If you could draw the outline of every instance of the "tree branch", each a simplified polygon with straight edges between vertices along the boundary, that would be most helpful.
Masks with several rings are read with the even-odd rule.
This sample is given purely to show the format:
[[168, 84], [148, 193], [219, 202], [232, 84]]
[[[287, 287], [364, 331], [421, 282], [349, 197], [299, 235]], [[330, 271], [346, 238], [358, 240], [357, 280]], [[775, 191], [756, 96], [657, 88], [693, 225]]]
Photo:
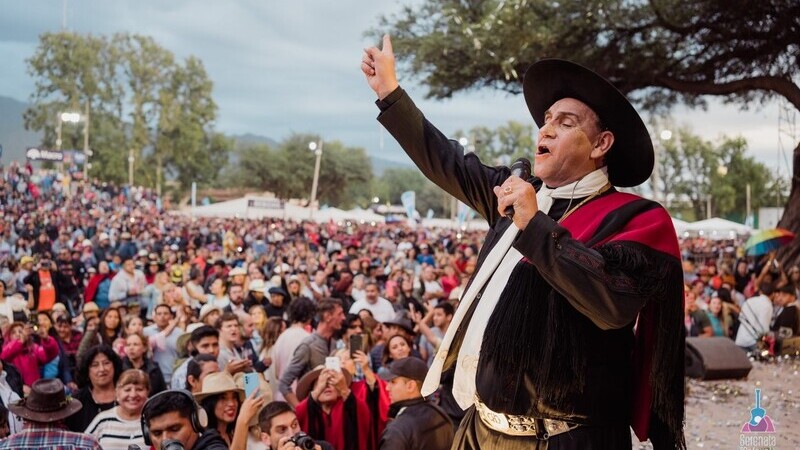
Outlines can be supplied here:
[[800, 88], [787, 78], [771, 76], [754, 77], [722, 83], [686, 81], [666, 76], [658, 76], [656, 80], [656, 84], [675, 91], [701, 95], [729, 95], [754, 90], [771, 91], [784, 97], [800, 112]]

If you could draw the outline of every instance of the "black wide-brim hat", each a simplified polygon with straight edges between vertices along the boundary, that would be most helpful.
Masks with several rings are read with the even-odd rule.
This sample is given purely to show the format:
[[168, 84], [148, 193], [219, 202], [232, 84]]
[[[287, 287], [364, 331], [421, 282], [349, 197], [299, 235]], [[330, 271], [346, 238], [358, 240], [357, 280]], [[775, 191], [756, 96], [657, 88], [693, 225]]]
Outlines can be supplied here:
[[545, 59], [532, 64], [527, 70], [523, 79], [523, 88], [525, 100], [534, 120], [540, 128], [544, 125], [545, 112], [557, 101], [564, 98], [573, 98], [586, 104], [597, 114], [601, 121], [615, 136], [614, 144], [606, 155], [609, 180], [614, 186], [627, 187], [638, 186], [647, 180], [652, 173], [654, 165], [654, 149], [648, 130], [638, 113], [625, 96], [605, 78], [582, 66], [565, 60], [553, 59]]

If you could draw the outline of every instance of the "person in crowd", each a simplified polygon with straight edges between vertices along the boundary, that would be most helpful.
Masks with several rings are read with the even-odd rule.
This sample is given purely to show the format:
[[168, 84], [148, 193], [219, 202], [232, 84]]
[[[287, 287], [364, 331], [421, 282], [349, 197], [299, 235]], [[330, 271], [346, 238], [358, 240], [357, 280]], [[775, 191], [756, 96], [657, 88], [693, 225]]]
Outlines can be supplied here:
[[237, 314], [228, 312], [222, 315], [217, 321], [216, 328], [219, 333], [219, 350], [218, 361], [221, 370], [227, 371], [232, 375], [242, 371], [247, 372], [252, 371], [253, 367], [252, 360], [244, 356], [242, 350], [239, 346], [241, 339], [241, 324]]
[[15, 321], [15, 318], [22, 319], [25, 313], [24, 310], [28, 303], [19, 295], [7, 295], [8, 291], [6, 282], [0, 279], [0, 317], [6, 318], [10, 324]]
[[28, 306], [28, 310], [46, 311], [50, 311], [56, 303], [63, 299], [60, 292], [61, 286], [60, 274], [54, 268], [54, 264], [51, 259], [49, 253], [41, 253], [39, 261], [38, 268], [30, 273], [23, 281], [26, 287]]
[[747, 299], [743, 306], [739, 319], [740, 323], [735, 340], [735, 344], [747, 352], [751, 352], [756, 350], [758, 342], [769, 332], [773, 314], [773, 307], [772, 298], [774, 290], [771, 284], [765, 282], [759, 285], [759, 295]]
[[112, 347], [121, 357], [125, 356], [126, 337], [132, 334], [143, 333], [144, 327], [144, 322], [138, 311], [130, 308], [123, 321], [124, 324], [121, 336], [116, 339]]
[[305, 374], [325, 362], [325, 358], [331, 355], [335, 349], [335, 341], [333, 337], [336, 332], [341, 329], [345, 318], [341, 303], [336, 299], [325, 299], [317, 303], [317, 314], [319, 321], [314, 332], [300, 343], [295, 350], [290, 363], [284, 370], [279, 380], [279, 391], [288, 403], [295, 405], [299, 402], [292, 388], [293, 383]]
[[181, 290], [182, 295], [186, 304], [198, 308], [208, 300], [203, 287], [204, 274], [201, 268], [196, 266], [192, 266], [189, 271], [189, 278]]
[[263, 306], [265, 303], [265, 291], [266, 287], [265, 283], [263, 279], [254, 279], [249, 283], [248, 288], [248, 293], [245, 299], [244, 304], [246, 309], [250, 310], [254, 306], [259, 305]]
[[208, 374], [220, 372], [220, 368], [216, 358], [210, 354], [199, 354], [189, 359], [187, 367], [185, 382], [185, 389], [194, 394], [199, 393], [202, 389], [202, 384], [203, 380]]
[[[440, 302], [431, 308], [432, 301], [429, 305], [428, 313], [421, 319], [415, 321], [422, 335], [419, 346], [422, 358], [430, 364], [454, 316], [455, 310], [452, 304], [448, 302]], [[413, 318], [417, 319], [422, 314], [416, 313]], [[428, 323], [432, 323], [433, 327], [429, 327]]]
[[108, 345], [99, 345], [89, 349], [79, 361], [77, 372], [77, 382], [79, 390], [72, 396], [80, 401], [83, 407], [79, 413], [72, 416], [67, 420], [67, 425], [70, 430], [78, 432], [84, 432], [89, 424], [98, 414], [115, 406], [116, 398], [115, 386], [122, 372], [122, 362], [116, 353]]
[[206, 412], [208, 419], [208, 427], [216, 430], [229, 447], [233, 441], [235, 426], [240, 407], [245, 399], [244, 390], [237, 387], [233, 377], [228, 373], [223, 371], [207, 375], [202, 382], [202, 390], [198, 393], [194, 394], [196, 399]]
[[288, 308], [287, 300], [289, 299], [289, 294], [281, 287], [273, 287], [268, 290], [269, 297], [269, 301], [265, 306], [265, 310], [268, 317], [276, 317], [283, 318]]
[[118, 338], [122, 337], [122, 322], [120, 310], [116, 308], [108, 308], [101, 313], [98, 327], [96, 329], [87, 331], [84, 335], [78, 350], [77, 357], [79, 360], [85, 352], [90, 348], [99, 345], [106, 345], [112, 347]]
[[422, 397], [420, 390], [427, 374], [427, 366], [423, 361], [413, 357], [394, 360], [380, 376], [385, 381], [391, 404], [388, 414], [390, 420], [382, 434], [378, 448], [382, 450], [413, 450], [417, 449], [444, 450], [450, 449], [454, 436], [453, 424], [447, 414], [438, 406]]
[[141, 449], [146, 447], [141, 425], [141, 416], [143, 407], [150, 391], [150, 378], [147, 373], [137, 369], [129, 369], [122, 372], [116, 385], [116, 406], [98, 414], [86, 428], [85, 433], [95, 437], [104, 450], [128, 450], [128, 445], [138, 445]]
[[59, 378], [67, 387], [74, 387], [72, 372], [72, 368], [66, 352], [55, 329], [54, 323], [50, 313], [46, 312], [39, 312], [36, 314], [38, 325], [38, 331], [42, 330], [54, 340], [58, 346], [58, 355], [43, 366], [41, 372], [43, 378]]
[[139, 370], [148, 375], [149, 383], [148, 381], [149, 391], [148, 396], [153, 395], [166, 389], [167, 387], [164, 381], [164, 377], [158, 365], [148, 357], [149, 344], [147, 338], [140, 332], [131, 332], [125, 339], [125, 354], [122, 359], [122, 369], [127, 371], [133, 369]]
[[231, 284], [228, 290], [229, 304], [223, 308], [223, 312], [246, 312], [246, 308], [244, 304], [244, 289], [243, 285], [239, 284]]
[[76, 367], [77, 357], [77, 353], [79, 349], [80, 343], [82, 341], [83, 333], [74, 326], [72, 321], [67, 314], [58, 314], [55, 318], [55, 327], [71, 368]]
[[800, 316], [798, 315], [797, 298], [796, 291], [792, 285], [787, 284], [782, 287], [778, 288], [774, 296], [775, 311], [773, 320], [770, 329], [781, 339], [800, 335]]
[[200, 310], [198, 317], [198, 321], [212, 327], [215, 325], [217, 319], [221, 316], [223, 312], [223, 308], [214, 304], [209, 301], [209, 303], [206, 303]]
[[146, 266], [146, 270], [144, 271], [146, 283], [149, 285], [153, 284], [158, 273], [162, 271], [161, 269], [161, 265], [157, 259], [157, 255], [151, 254], [152, 258], [147, 262]]
[[155, 307], [163, 302], [163, 293], [170, 284], [168, 276], [165, 271], [161, 270], [156, 274], [152, 283], [146, 286], [140, 298], [143, 310], [145, 313], [145, 318], [149, 320], [153, 318], [154, 311]]
[[230, 301], [226, 291], [226, 284], [224, 278], [218, 277], [213, 279], [208, 289], [209, 293], [207, 296], [206, 304], [202, 306], [218, 307], [221, 310], [229, 305]]
[[219, 332], [214, 327], [203, 325], [191, 331], [189, 339], [189, 343], [192, 349], [189, 356], [181, 365], [177, 367], [173, 375], [171, 386], [174, 390], [184, 388], [186, 381], [188, 367], [192, 357], [203, 354], [210, 355], [216, 360], [219, 355]]
[[394, 308], [390, 302], [379, 295], [379, 288], [376, 282], [370, 281], [365, 286], [365, 296], [363, 300], [358, 300], [350, 306], [349, 313], [356, 314], [363, 309], [369, 310], [375, 319], [382, 322], [391, 320], [395, 314]]
[[44, 366], [58, 356], [59, 351], [57, 342], [43, 329], [34, 330], [33, 325], [14, 322], [9, 327], [4, 336], [4, 341], [0, 358], [14, 366], [20, 373], [26, 390], [32, 386], [35, 381], [41, 378], [41, 372]]
[[275, 317], [267, 319], [263, 330], [264, 336], [263, 342], [261, 344], [261, 350], [258, 357], [269, 367], [272, 365], [272, 349], [281, 335], [287, 329], [285, 320]]
[[323, 299], [331, 296], [331, 292], [327, 282], [328, 273], [323, 269], [319, 269], [314, 272], [313, 280], [311, 282], [309, 286], [312, 292], [313, 298], [315, 301], [319, 301]]
[[[297, 347], [311, 334], [308, 330], [316, 313], [316, 306], [313, 301], [303, 298], [299, 298], [289, 306], [288, 314], [291, 324], [288, 328], [279, 335], [276, 341], [270, 350], [271, 368], [267, 375], [271, 377], [269, 381], [273, 387], [273, 398], [280, 400], [284, 399], [283, 395], [277, 387], [285, 369], [290, 363]], [[294, 388], [294, 384], [290, 387]]]
[[422, 268], [420, 279], [420, 298], [425, 304], [432, 299], [437, 304], [439, 300], [447, 299], [447, 294], [438, 278], [436, 270], [433, 265], [427, 265]]
[[[373, 370], [377, 370], [381, 367], [387, 345], [390, 339], [396, 335], [401, 335], [405, 338], [407, 343], [413, 341], [415, 337], [414, 326], [413, 322], [408, 318], [409, 312], [403, 310], [395, 314], [392, 319], [382, 323], [380, 327], [381, 332], [380, 340], [376, 339], [376, 343], [370, 352], [371, 361]], [[411, 352], [413, 356], [421, 357], [418, 351], [412, 345]]]
[[248, 308], [248, 313], [252, 320], [254, 329], [251, 337], [251, 341], [255, 350], [260, 353], [263, 346], [263, 341], [266, 334], [267, 318], [266, 312], [262, 305], [254, 305]]
[[107, 261], [101, 261], [97, 267], [97, 272], [91, 276], [84, 292], [84, 302], [93, 302], [97, 304], [99, 308], [104, 309], [110, 305], [110, 289], [112, 280], [117, 274], [112, 272]]
[[141, 304], [140, 297], [143, 293], [147, 283], [143, 272], [135, 267], [135, 263], [131, 256], [123, 259], [120, 271], [112, 279], [109, 292], [109, 300], [112, 302], [118, 301], [125, 304], [134, 303]]
[[160, 449], [164, 441], [171, 439], [180, 442], [185, 450], [229, 450], [229, 447], [216, 430], [212, 427], [207, 428], [208, 417], [204, 410], [199, 406], [191, 394], [182, 390], [169, 390], [156, 395], [148, 399], [143, 408], [141, 419], [143, 426], [143, 431], [147, 433], [145, 437], [145, 443], [156, 449]]
[[713, 294], [709, 302], [709, 308], [706, 313], [712, 328], [712, 336], [731, 337], [732, 321], [730, 314], [726, 311], [722, 300], [718, 294]]
[[10, 435], [22, 431], [23, 427], [23, 423], [20, 417], [12, 413], [8, 409], [9, 406], [23, 398], [25, 395], [23, 388], [23, 384], [22, 377], [14, 366], [1, 360], [0, 361], [0, 403], [6, 410], [4, 415], [8, 426], [8, 434]]
[[244, 313], [239, 313], [238, 315], [240, 326], [240, 331], [239, 340], [235, 346], [240, 350], [243, 357], [251, 361], [253, 370], [259, 373], [263, 373], [269, 366], [266, 361], [260, 360], [260, 354], [254, 345], [252, 340], [255, 329], [254, 321], [251, 315]]
[[104, 450], [93, 436], [78, 432], [67, 431], [64, 426], [64, 421], [81, 410], [82, 406], [81, 401], [66, 396], [64, 384], [59, 379], [42, 379], [36, 381], [31, 388], [31, 392], [25, 399], [17, 401], [9, 405], [8, 409], [15, 415], [22, 418], [24, 422], [24, 429], [0, 441], [0, 449], [6, 450], [29, 449]]
[[704, 336], [709, 337], [713, 335], [712, 325], [706, 312], [698, 307], [697, 302], [697, 294], [693, 291], [687, 291], [685, 294], [685, 301], [684, 305], [685, 315], [684, 321], [686, 329], [686, 335], [690, 337]]
[[[297, 450], [298, 446], [292, 446], [292, 440], [301, 430], [300, 425], [294, 410], [288, 403], [281, 401], [273, 401], [262, 408], [258, 415], [258, 423], [261, 433], [261, 440], [266, 446], [268, 450]], [[328, 442], [320, 440], [315, 440], [314, 450], [335, 450]]]
[[160, 304], [155, 307], [154, 314], [154, 324], [143, 329], [144, 334], [149, 340], [153, 348], [153, 359], [159, 366], [164, 376], [164, 381], [166, 385], [170, 385], [173, 369], [173, 365], [178, 356], [177, 345], [177, 339], [182, 333], [182, 329], [178, 326], [180, 319], [173, 314], [172, 309], [166, 304]]
[[384, 367], [396, 360], [411, 357], [411, 355], [413, 344], [404, 334], [394, 334], [387, 342], [384, 347], [381, 362], [381, 367]]

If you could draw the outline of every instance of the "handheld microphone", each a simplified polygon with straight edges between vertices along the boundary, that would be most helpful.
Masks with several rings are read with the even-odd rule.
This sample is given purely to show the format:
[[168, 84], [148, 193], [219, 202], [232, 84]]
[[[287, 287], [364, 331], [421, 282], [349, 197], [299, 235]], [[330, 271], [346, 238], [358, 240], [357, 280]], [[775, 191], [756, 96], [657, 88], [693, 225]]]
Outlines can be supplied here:
[[[512, 164], [510, 168], [512, 176], [516, 176], [524, 180], [530, 179], [531, 171], [531, 164], [529, 160], [525, 158], [519, 158]], [[513, 205], [509, 205], [504, 212], [509, 219], [513, 219], [514, 211]]]

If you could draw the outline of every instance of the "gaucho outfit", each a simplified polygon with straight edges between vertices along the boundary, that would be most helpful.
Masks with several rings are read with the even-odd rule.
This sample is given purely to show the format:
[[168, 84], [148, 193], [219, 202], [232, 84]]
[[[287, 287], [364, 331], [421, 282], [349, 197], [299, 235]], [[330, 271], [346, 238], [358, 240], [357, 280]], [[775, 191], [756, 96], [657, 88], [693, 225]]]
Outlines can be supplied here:
[[[581, 197], [553, 198], [548, 211], [536, 213], [525, 230], [518, 230], [511, 220], [499, 215], [493, 190], [510, 176], [509, 168], [484, 166], [473, 153], [465, 155], [459, 143], [449, 140], [429, 122], [400, 87], [377, 104], [381, 111], [378, 121], [393, 135], [426, 177], [486, 218], [491, 225], [478, 258], [478, 266], [453, 321], [452, 332], [445, 337], [423, 388], [423, 395], [429, 395], [439, 386], [440, 374], [455, 371], [453, 393], [466, 413], [452, 447], [459, 449], [631, 449], [630, 425], [642, 441], [649, 437], [657, 449], [682, 447], [683, 394], [682, 279], [678, 245], [669, 215], [659, 204], [616, 190], [604, 181], [605, 170], [597, 170], [576, 184]], [[465, 350], [476, 321], [485, 323], [477, 355]], [[598, 188], [590, 193], [581, 191], [582, 182], [591, 177]], [[541, 180], [530, 178], [543, 204]], [[491, 294], [496, 304], [487, 310], [481, 306]], [[476, 282], [488, 261], [493, 261], [485, 277]], [[464, 302], [473, 289], [473, 301]], [[496, 280], [504, 270], [507, 277]]]

